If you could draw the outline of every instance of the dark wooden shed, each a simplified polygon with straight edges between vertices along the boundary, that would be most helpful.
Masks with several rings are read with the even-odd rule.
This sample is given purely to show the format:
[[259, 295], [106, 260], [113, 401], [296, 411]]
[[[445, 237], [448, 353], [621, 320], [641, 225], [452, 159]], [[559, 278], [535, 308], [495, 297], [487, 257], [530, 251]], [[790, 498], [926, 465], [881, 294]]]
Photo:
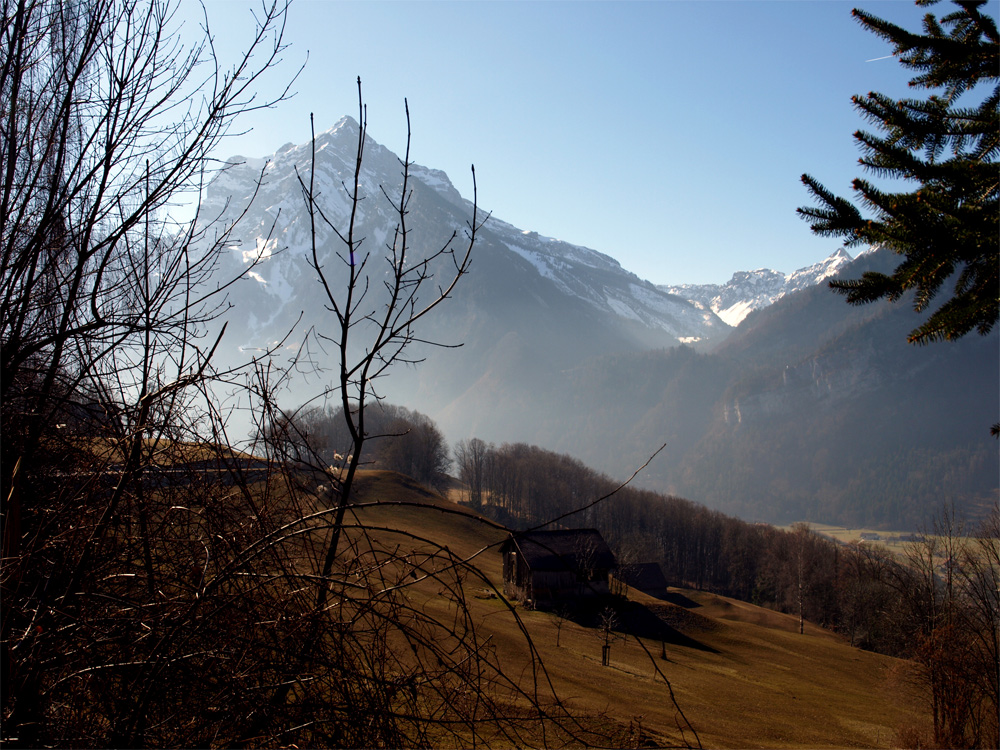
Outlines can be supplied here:
[[505, 595], [535, 607], [549, 607], [561, 601], [609, 594], [609, 575], [617, 566], [615, 557], [597, 529], [538, 531], [513, 534], [505, 541], [500, 550], [503, 557]]

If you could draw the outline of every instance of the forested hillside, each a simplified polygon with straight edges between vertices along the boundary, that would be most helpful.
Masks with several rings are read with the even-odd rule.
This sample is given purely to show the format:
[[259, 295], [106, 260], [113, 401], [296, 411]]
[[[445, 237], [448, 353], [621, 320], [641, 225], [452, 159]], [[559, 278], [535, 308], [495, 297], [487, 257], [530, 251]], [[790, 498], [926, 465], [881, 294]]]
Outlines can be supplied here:
[[[579, 457], [592, 466], [617, 476], [642, 462], [660, 444], [668, 446], [643, 474], [642, 485], [686, 497], [746, 519], [788, 523], [798, 520], [914, 529], [929, 521], [928, 511], [948, 499], [972, 517], [982, 516], [996, 499], [1000, 460], [990, 428], [1000, 411], [1000, 334], [973, 336], [933, 347], [916, 347], [905, 342], [914, 313], [903, 303], [852, 308], [821, 285], [787, 296], [768, 308], [751, 314], [729, 339], [707, 354], [686, 348], [602, 357], [543, 386], [545, 404], [525, 426], [544, 444]], [[872, 253], [856, 260], [849, 273], [885, 267], [891, 258]]]

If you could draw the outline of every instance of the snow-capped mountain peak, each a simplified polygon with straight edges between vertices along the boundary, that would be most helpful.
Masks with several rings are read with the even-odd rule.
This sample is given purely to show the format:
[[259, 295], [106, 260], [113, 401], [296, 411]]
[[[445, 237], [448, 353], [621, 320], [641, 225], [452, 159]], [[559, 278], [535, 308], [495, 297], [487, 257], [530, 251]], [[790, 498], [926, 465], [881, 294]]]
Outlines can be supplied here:
[[[255, 310], [268, 310], [253, 322], [258, 328], [289, 319], [280, 308], [294, 306], [296, 316], [302, 302], [317, 297], [307, 257], [311, 241], [301, 181], [311, 185], [324, 218], [316, 227], [320, 258], [336, 267], [336, 253], [342, 249], [329, 223], [342, 229], [351, 216], [350, 189], [354, 180], [359, 124], [348, 116], [317, 135], [314, 144], [286, 145], [265, 159], [234, 158], [209, 186], [203, 206], [206, 217], [242, 211], [253, 200], [241, 224], [242, 241], [233, 244], [234, 256], [245, 264], [255, 259], [259, 262], [251, 277], [257, 282]], [[621, 267], [618, 261], [600, 252], [513, 226], [492, 215], [478, 235], [472, 274], [491, 256], [491, 297], [504, 290], [527, 289], [546, 307], [578, 306], [612, 326], [626, 326], [627, 335], [652, 346], [670, 346], [677, 343], [721, 338], [730, 330], [707, 308], [670, 294]], [[438, 238], [464, 232], [472, 216], [472, 203], [462, 197], [445, 172], [417, 164], [410, 164], [408, 192], [413, 190], [413, 201], [408, 201], [408, 235], [413, 243], [411, 259], [435, 251]], [[358, 187], [364, 197], [358, 207], [356, 235], [364, 237], [363, 252], [381, 255], [398, 219], [398, 210], [384, 198], [400, 194], [404, 169], [397, 155], [367, 136]], [[264, 238], [277, 246], [272, 254], [253, 253]]]

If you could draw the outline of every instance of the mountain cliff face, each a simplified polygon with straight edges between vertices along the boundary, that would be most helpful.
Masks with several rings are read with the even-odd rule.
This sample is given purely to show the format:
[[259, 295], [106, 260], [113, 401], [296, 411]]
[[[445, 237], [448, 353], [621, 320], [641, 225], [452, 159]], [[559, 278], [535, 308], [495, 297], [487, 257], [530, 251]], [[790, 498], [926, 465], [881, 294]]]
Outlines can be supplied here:
[[[732, 329], [703, 305], [669, 294], [621, 267], [617, 261], [597, 251], [525, 231], [491, 215], [478, 233], [470, 271], [450, 299], [421, 323], [420, 338], [448, 348], [421, 344], [407, 352], [412, 359], [423, 360], [419, 367], [400, 367], [379, 383], [379, 394], [435, 417], [452, 440], [478, 433], [491, 439], [532, 439], [529, 417], [542, 383], [597, 356], [673, 347], [685, 342], [703, 346], [726, 337]], [[243, 215], [224, 272], [254, 268], [229, 294], [234, 305], [220, 361], [229, 365], [280, 340], [288, 352], [297, 351], [311, 330], [315, 339], [308, 354], [319, 371], [330, 365], [314, 336], [329, 334], [334, 323], [312, 264], [310, 225], [299, 179], [313, 182], [325, 220], [317, 222], [317, 260], [334, 279], [346, 272], [343, 247], [329, 223], [344, 232], [351, 208], [343, 186], [352, 181], [359, 126], [349, 117], [315, 138], [315, 171], [311, 173], [312, 146], [288, 144], [268, 159], [237, 158], [208, 188], [201, 214], [226, 220]], [[376, 306], [387, 250], [398, 218], [383, 191], [395, 198], [400, 193], [402, 170], [397, 156], [368, 138], [360, 184], [363, 193], [356, 236], [364, 237], [358, 260], [371, 274], [370, 293]], [[473, 215], [473, 205], [459, 195], [445, 173], [415, 164], [410, 172], [407, 226], [411, 257], [418, 260], [436, 251], [453, 231], [462, 237]], [[285, 397], [290, 404], [307, 401], [328, 374], [292, 378]]]
[[[764, 270], [736, 273], [726, 285], [656, 287], [597, 251], [538, 235], [490, 216], [477, 237], [471, 270], [447, 302], [421, 323], [420, 338], [449, 346], [420, 345], [408, 353], [420, 366], [398, 367], [378, 386], [381, 396], [433, 417], [451, 441], [476, 436], [488, 441], [521, 441], [568, 453], [613, 476], [625, 476], [663, 444], [668, 447], [638, 481], [746, 518], [780, 522], [802, 520], [915, 527], [946, 499], [973, 511], [995, 498], [1000, 464], [988, 428], [997, 421], [1000, 351], [996, 335], [918, 349], [904, 343], [915, 316], [905, 303], [850, 307], [821, 283], [833, 275], [855, 277], [867, 268], [889, 268], [893, 257], [874, 252], [852, 261], [844, 251], [790, 275]], [[329, 355], [314, 336], [335, 333], [312, 262], [310, 226], [299, 181], [313, 179], [323, 216], [342, 231], [351, 209], [343, 186], [352, 180], [359, 125], [348, 117], [315, 139], [315, 173], [310, 170], [312, 145], [286, 145], [267, 160], [238, 159], [209, 186], [201, 215], [231, 219], [246, 211], [225, 263], [224, 273], [255, 266], [231, 291], [232, 312], [219, 364], [245, 360], [247, 352], [279, 342], [293, 352], [313, 333], [307, 356], [283, 391], [284, 406], [296, 406], [314, 397], [329, 377]], [[396, 155], [368, 139], [360, 185], [366, 196], [359, 209], [360, 258], [371, 274], [372, 303], [376, 305], [386, 256], [397, 217], [381, 190], [398, 197], [402, 170]], [[472, 220], [472, 208], [441, 171], [413, 165], [406, 228], [413, 258], [427, 257]], [[317, 224], [316, 259], [335, 279], [349, 267], [341, 243], [327, 222]]]

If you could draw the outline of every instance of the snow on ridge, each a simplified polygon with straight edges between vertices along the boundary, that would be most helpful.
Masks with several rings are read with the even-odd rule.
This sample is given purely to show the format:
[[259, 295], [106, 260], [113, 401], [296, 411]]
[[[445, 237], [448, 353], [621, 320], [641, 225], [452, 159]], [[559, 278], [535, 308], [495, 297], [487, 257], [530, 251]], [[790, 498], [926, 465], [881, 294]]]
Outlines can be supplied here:
[[824, 260], [805, 268], [800, 269], [788, 275], [786, 284], [793, 289], [796, 289], [820, 283], [825, 280], [837, 274], [848, 264], [853, 260], [850, 255], [841, 249]]
[[[560, 255], [551, 255], [528, 249], [521, 245], [507, 240], [502, 240], [506, 247], [530, 263], [542, 277], [551, 281], [564, 293], [577, 298], [601, 310], [610, 311], [620, 317], [669, 330], [668, 326], [657, 313], [666, 312], [648, 301], [640, 300], [628, 290], [604, 287], [597, 291], [578, 279], [567, 259]], [[533, 233], [527, 231], [524, 235], [533, 239]], [[637, 284], [630, 284], [631, 288], [642, 289]], [[646, 293], [650, 290], [641, 289]], [[652, 310], [652, 315], [647, 309]]]
[[412, 164], [410, 168], [410, 174], [423, 182], [430, 187], [436, 190], [455, 190], [454, 186], [447, 174], [441, 170], [426, 167], [416, 164]]
[[734, 327], [738, 326], [749, 313], [758, 308], [752, 300], [744, 300], [722, 310], [715, 310], [716, 315], [729, 325]]
[[[673, 298], [654, 285], [623, 269], [618, 262], [596, 251], [540, 235], [536, 231], [518, 229], [499, 220], [491, 228], [507, 248], [529, 262], [541, 276], [555, 283], [561, 291], [585, 302], [605, 314], [610, 314], [676, 336], [678, 324], [685, 321], [699, 331], [706, 325], [711, 326], [714, 316], [705, 306], [698, 308], [685, 300]], [[595, 270], [602, 275], [592, 275]]]
[[670, 294], [648, 282], [640, 283], [634, 281], [629, 284], [629, 288], [631, 295], [647, 306], [665, 311], [669, 309], [672, 312], [677, 310], [684, 309], [686, 305], [672, 298]]
[[510, 250], [526, 260], [537, 270], [540, 275], [564, 287], [565, 286], [556, 276], [553, 272], [551, 267], [547, 264], [540, 253], [534, 252], [510, 242], [504, 241], [503, 244]]
[[639, 278], [630, 272], [625, 271], [617, 260], [597, 250], [540, 234], [533, 230], [523, 230], [491, 215], [488, 226], [490, 230], [499, 235], [509, 235], [503, 241], [517, 243], [534, 244], [539, 248], [537, 252], [540, 256], [556, 259], [563, 264], [574, 263], [594, 269], [623, 272], [632, 277]]
[[221, 173], [224, 174], [231, 168], [239, 168], [248, 169], [259, 174], [271, 160], [269, 157], [249, 157], [241, 155], [236, 155], [226, 160], [226, 163]]
[[352, 130], [358, 130], [358, 123], [354, 118], [348, 115], [345, 115], [338, 120], [334, 125], [319, 134], [316, 139], [318, 139], [324, 136], [333, 136], [343, 129]]

